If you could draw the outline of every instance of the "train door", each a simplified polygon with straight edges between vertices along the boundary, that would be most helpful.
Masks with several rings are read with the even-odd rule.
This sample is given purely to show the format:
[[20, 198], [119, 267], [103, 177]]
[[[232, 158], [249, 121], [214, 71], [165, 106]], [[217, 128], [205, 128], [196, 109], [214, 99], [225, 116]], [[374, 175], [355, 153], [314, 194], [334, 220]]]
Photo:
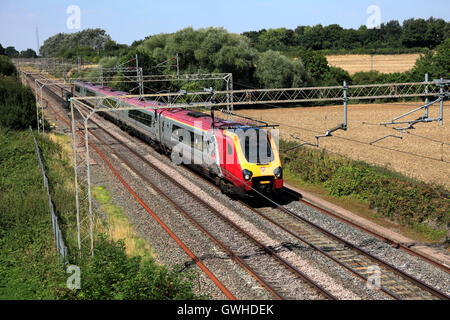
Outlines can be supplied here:
[[172, 134], [172, 131], [171, 126], [172, 128], [171, 122], [164, 118], [162, 120], [162, 138], [161, 140], [164, 145], [169, 148], [173, 147], [172, 146], [171, 139]]
[[213, 133], [208, 132], [208, 133], [203, 135], [203, 157], [204, 165], [209, 168], [209, 170], [216, 174], [220, 175], [221, 170], [220, 169], [218, 153], [218, 148], [217, 141]]

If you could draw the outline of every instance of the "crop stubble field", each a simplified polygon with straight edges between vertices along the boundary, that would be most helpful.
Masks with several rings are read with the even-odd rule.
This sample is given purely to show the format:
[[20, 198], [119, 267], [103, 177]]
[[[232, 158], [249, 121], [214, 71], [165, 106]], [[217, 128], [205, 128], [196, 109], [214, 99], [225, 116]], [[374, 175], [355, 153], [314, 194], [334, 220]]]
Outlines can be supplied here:
[[[379, 123], [388, 121], [421, 105], [421, 102], [401, 102], [403, 103], [375, 104], [348, 104], [348, 131], [339, 130], [333, 133], [333, 137], [320, 138], [320, 147], [328, 151], [337, 153], [355, 160], [361, 160], [373, 164], [389, 168], [410, 177], [430, 183], [444, 185], [449, 191], [450, 187], [450, 126], [445, 116], [450, 114], [449, 102], [444, 103], [444, 123], [441, 127], [437, 122], [416, 124], [414, 130], [410, 130], [411, 134], [403, 133], [403, 139], [388, 137], [369, 146], [369, 142], [390, 134], [400, 136], [397, 132], [391, 128], [378, 125]], [[246, 115], [272, 123], [280, 124], [280, 137], [287, 140], [294, 140], [290, 134], [310, 143], [315, 143], [314, 135], [323, 134], [327, 130], [343, 122], [343, 106], [335, 106], [261, 109], [249, 109], [236, 111], [242, 115]], [[439, 113], [439, 105], [435, 105], [430, 108], [430, 116], [436, 118]], [[423, 115], [423, 110], [404, 118], [410, 120]], [[431, 141], [424, 138], [432, 139], [440, 142]]]
[[416, 61], [420, 56], [420, 54], [403, 54], [369, 55], [348, 54], [350, 55], [330, 55], [326, 56], [329, 65], [342, 68], [352, 74], [358, 72], [375, 70], [384, 73], [404, 72], [412, 69]]

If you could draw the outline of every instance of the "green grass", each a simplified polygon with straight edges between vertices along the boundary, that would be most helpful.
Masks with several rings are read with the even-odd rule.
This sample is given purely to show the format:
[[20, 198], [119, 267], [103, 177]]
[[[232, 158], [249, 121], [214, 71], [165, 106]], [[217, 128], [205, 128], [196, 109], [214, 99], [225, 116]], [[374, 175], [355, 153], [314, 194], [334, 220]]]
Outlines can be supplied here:
[[123, 208], [112, 203], [109, 191], [103, 186], [94, 186], [92, 194], [95, 200], [101, 204], [101, 210], [107, 215], [107, 221], [106, 228], [111, 238], [117, 240], [122, 239], [124, 242], [127, 254], [131, 256], [140, 256], [146, 258], [155, 258], [156, 254], [151, 248], [146, 241], [140, 238], [135, 231], [124, 212]]
[[38, 166], [35, 148], [30, 133], [26, 131], [20, 132], [10, 131], [0, 128], [0, 254], [0, 299], [51, 299], [56, 298], [56, 288], [65, 286], [65, 273], [56, 253], [47, 198], [43, 184], [42, 176]]
[[83, 259], [79, 259], [77, 249], [73, 182], [73, 171], [63, 147], [46, 136], [39, 136], [39, 144], [46, 169], [54, 205], [69, 252], [69, 263], [78, 265], [81, 269], [82, 289], [73, 292], [66, 288], [67, 273], [56, 252], [47, 198], [38, 164], [33, 141], [29, 131], [10, 131], [0, 127], [0, 299], [193, 299], [204, 298], [193, 293], [193, 282], [195, 278], [192, 271], [180, 273], [175, 267], [170, 269], [155, 262], [153, 253], [147, 243], [136, 235], [122, 208], [113, 204], [109, 192], [103, 187], [94, 187], [94, 195], [108, 216], [107, 229], [112, 231], [110, 236], [102, 233], [102, 224], [95, 229], [96, 237], [94, 248], [94, 257], [84, 254]]

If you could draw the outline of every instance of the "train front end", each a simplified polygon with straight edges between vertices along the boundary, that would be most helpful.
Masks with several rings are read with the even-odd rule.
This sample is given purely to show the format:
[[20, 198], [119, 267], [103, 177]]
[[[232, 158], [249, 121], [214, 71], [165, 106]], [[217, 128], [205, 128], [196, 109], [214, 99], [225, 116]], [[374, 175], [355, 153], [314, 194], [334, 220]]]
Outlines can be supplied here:
[[277, 135], [277, 129], [266, 129], [247, 127], [224, 131], [225, 140], [222, 150], [224, 155], [224, 160], [222, 166], [224, 176], [234, 184], [240, 194], [251, 195], [258, 193], [268, 194], [277, 193], [283, 186], [283, 171], [279, 155]]

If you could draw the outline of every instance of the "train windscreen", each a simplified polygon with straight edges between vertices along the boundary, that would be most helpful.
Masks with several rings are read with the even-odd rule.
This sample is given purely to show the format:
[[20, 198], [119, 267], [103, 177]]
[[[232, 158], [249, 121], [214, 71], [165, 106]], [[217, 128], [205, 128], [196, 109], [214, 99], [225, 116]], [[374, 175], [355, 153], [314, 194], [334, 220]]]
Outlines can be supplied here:
[[246, 130], [236, 130], [241, 144], [241, 148], [244, 153], [246, 159], [249, 163], [266, 164], [273, 161], [274, 157], [269, 137], [266, 130], [256, 129], [251, 128]]

